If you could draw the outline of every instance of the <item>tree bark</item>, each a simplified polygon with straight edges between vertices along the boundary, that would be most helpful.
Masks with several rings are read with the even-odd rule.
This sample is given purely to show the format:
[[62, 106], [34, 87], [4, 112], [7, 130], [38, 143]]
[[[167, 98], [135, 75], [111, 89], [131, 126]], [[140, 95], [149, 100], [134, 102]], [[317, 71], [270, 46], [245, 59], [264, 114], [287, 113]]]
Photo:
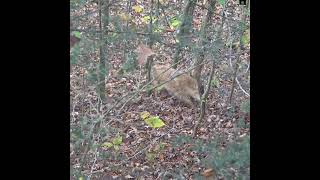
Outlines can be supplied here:
[[[153, 12], [152, 14], [153, 8], [153, 0], [151, 0], [151, 5], [150, 16], [149, 33], [150, 33], [149, 40], [149, 48], [152, 49], [152, 46], [154, 42], [153, 33]], [[148, 73], [147, 74], [148, 82], [150, 82], [152, 78], [151, 73], [152, 65], [153, 61], [152, 63], [152, 57], [148, 57], [147, 64]], [[150, 96], [152, 91], [150, 90], [148, 90], [148, 95]]]
[[244, 33], [246, 29], [244, 24], [246, 23], [246, 15], [244, 7], [243, 6], [242, 13], [242, 22], [241, 20], [242, 26], [239, 38], [240, 38], [240, 44], [238, 48], [237, 49], [237, 59], [236, 61], [234, 70], [232, 78], [232, 85], [229, 98], [229, 103], [231, 106], [233, 97], [234, 93], [234, 89], [235, 89], [237, 75], [239, 67], [240, 59], [240, 53], [241, 49], [244, 49], [243, 45], [243, 41], [241, 39], [244, 34]]
[[215, 59], [212, 59], [212, 65], [209, 77], [207, 84], [206, 89], [202, 96], [201, 97], [200, 111], [200, 115], [199, 118], [194, 127], [193, 133], [193, 137], [195, 137], [196, 136], [199, 125], [201, 125], [203, 119], [205, 114], [206, 104], [206, 103], [209, 93], [211, 85], [211, 81], [212, 81], [215, 70]]
[[183, 47], [186, 45], [186, 41], [187, 37], [186, 37], [190, 32], [192, 28], [193, 13], [196, 5], [196, 0], [189, 0], [184, 10], [183, 16], [183, 20], [181, 25], [179, 33], [177, 35], [177, 39], [180, 41], [177, 43], [176, 50], [174, 57], [174, 62], [172, 63], [176, 64], [172, 67], [174, 68], [177, 69], [177, 65], [180, 59], [179, 56]]
[[108, 73], [108, 69], [106, 65], [107, 60], [107, 56], [106, 49], [107, 51], [106, 41], [104, 41], [104, 35], [107, 30], [107, 27], [109, 23], [109, 6], [102, 6], [103, 3], [107, 4], [109, 3], [108, 1], [110, 0], [99, 0], [99, 26], [100, 32], [99, 43], [100, 59], [98, 71], [98, 94], [102, 101], [104, 102], [106, 101], [106, 97], [105, 92], [106, 94], [105, 83], [105, 77]]
[[197, 67], [193, 72], [193, 76], [197, 81], [199, 89], [199, 91], [202, 95], [203, 91], [203, 87], [201, 81], [201, 73], [203, 66], [204, 65], [199, 65], [203, 62], [205, 55], [206, 50], [207, 52], [208, 36], [208, 26], [209, 28], [212, 24], [212, 20], [213, 13], [215, 8], [216, 0], [209, 0], [208, 5], [208, 10], [207, 15], [203, 18], [205, 18], [202, 22], [200, 34], [200, 44], [199, 42], [200, 51], [198, 55], [194, 65]]

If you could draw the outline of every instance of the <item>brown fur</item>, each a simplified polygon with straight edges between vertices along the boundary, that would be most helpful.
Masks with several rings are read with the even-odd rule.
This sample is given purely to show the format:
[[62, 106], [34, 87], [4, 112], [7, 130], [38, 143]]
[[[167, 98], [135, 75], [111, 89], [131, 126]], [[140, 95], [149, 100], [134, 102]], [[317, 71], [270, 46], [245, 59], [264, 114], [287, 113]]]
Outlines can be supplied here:
[[[191, 77], [188, 73], [181, 74], [181, 72], [174, 69], [169, 65], [162, 65], [156, 62], [155, 62], [152, 68], [152, 75], [155, 80], [153, 84], [156, 85], [163, 84], [164, 89], [168, 91], [174, 97], [192, 107], [195, 106], [195, 102], [200, 103], [200, 95], [198, 89], [198, 85], [195, 79]], [[157, 60], [157, 54], [150, 49], [144, 45], [139, 45], [136, 51], [138, 54], [138, 61], [141, 65], [145, 64], [148, 56], [155, 55], [155, 60]]]
[[[165, 83], [163, 86], [169, 93], [177, 98], [181, 101], [191, 106], [195, 106], [194, 101], [199, 102], [200, 102], [200, 97], [196, 80], [189, 75], [188, 74], [184, 74], [178, 75], [182, 72], [176, 72], [176, 70], [172, 68], [170, 68], [170, 65], [154, 65], [152, 69], [153, 71], [153, 75], [157, 84], [160, 84]], [[176, 77], [172, 80], [170, 80], [174, 77]]]

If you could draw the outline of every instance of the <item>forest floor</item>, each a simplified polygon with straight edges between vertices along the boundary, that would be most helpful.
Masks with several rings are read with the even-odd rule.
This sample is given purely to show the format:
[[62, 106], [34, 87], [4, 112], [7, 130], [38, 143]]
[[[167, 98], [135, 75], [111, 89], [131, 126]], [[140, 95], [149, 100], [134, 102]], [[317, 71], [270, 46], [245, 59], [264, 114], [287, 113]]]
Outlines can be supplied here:
[[[70, 75], [71, 83], [71, 136], [70, 167], [79, 174], [71, 179], [81, 179], [81, 177], [89, 177], [95, 179], [165, 179], [162, 177], [182, 177], [186, 179], [193, 179], [194, 174], [200, 174], [210, 167], [201, 162], [209, 155], [190, 150], [190, 146], [195, 146], [194, 141], [181, 144], [177, 143], [180, 137], [190, 137], [193, 133], [193, 128], [200, 115], [199, 109], [187, 107], [176, 99], [165, 92], [153, 92], [150, 96], [147, 92], [140, 93], [129, 101], [125, 98], [125, 103], [121, 103], [106, 114], [110, 107], [121, 99], [126, 94], [135, 92], [147, 82], [145, 70], [138, 69], [123, 74], [119, 73], [124, 64], [123, 53], [122, 49], [125, 43], [121, 43], [112, 45], [115, 50], [111, 52], [108, 60], [109, 66], [109, 75], [106, 81], [106, 87], [107, 103], [101, 103], [95, 91], [95, 86], [89, 83], [87, 69], [80, 66], [73, 66]], [[214, 141], [223, 149], [228, 144], [239, 138], [250, 135], [250, 115], [242, 110], [242, 104], [250, 98], [236, 85], [233, 103], [229, 104], [228, 100], [232, 84], [229, 62], [227, 58], [227, 52], [222, 52], [222, 59], [216, 68], [215, 78], [216, 83], [211, 89], [206, 106], [206, 112], [196, 138], [205, 144]], [[162, 119], [166, 126], [159, 128], [150, 128], [141, 117], [141, 113], [146, 111]], [[247, 67], [250, 55], [250, 49], [245, 49], [242, 54], [242, 66], [239, 71], [244, 72]], [[239, 78], [244, 89], [249, 89], [249, 72]], [[172, 48], [162, 44], [158, 46], [158, 51], [163, 52], [171, 56], [173, 52]], [[96, 52], [82, 58], [93, 59], [92, 64], [97, 63], [98, 53]], [[118, 137], [119, 145], [101, 146], [104, 142], [111, 142]], [[202, 17], [202, 12], [196, 9], [194, 22], [200, 21]], [[169, 33], [166, 43], [171, 44], [174, 36]], [[210, 70], [210, 66], [205, 66], [203, 73], [206, 77]], [[134, 42], [129, 45], [132, 50], [139, 43]], [[189, 53], [185, 53], [184, 58], [192, 59]], [[81, 139], [80, 142], [74, 139]]]

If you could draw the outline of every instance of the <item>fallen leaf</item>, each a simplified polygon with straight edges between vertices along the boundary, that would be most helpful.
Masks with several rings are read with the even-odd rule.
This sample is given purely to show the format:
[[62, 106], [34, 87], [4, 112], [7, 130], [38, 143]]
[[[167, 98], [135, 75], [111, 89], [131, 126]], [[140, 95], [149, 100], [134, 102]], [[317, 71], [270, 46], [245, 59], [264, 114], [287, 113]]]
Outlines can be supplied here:
[[207, 169], [202, 172], [202, 174], [205, 178], [207, 180], [214, 180], [215, 178], [215, 171], [211, 168], [209, 169]]
[[227, 128], [231, 128], [232, 126], [232, 125], [231, 121], [229, 121], [226, 126]]
[[164, 30], [167, 32], [174, 32], [176, 30], [174, 29], [168, 28]]
[[161, 154], [159, 156], [160, 161], [163, 162], [164, 160], [164, 156], [165, 155]]
[[144, 170], [151, 168], [148, 166], [145, 166], [141, 167], [141, 170], [144, 171], [146, 171]]
[[136, 13], [140, 13], [143, 12], [143, 8], [139, 5], [135, 5], [137, 6], [133, 6], [132, 8]]
[[130, 175], [126, 175], [125, 178], [128, 179], [132, 179], [135, 178]]
[[166, 0], [159, 0], [160, 5], [161, 4], [164, 4], [168, 1]]
[[150, 117], [146, 119], [143, 120], [151, 127], [154, 128], [159, 128], [164, 126], [165, 125], [163, 121], [157, 116], [153, 117]]
[[109, 148], [113, 146], [113, 144], [109, 142], [106, 142], [101, 145], [103, 147]]
[[119, 18], [120, 16], [121, 20], [126, 21], [130, 20], [130, 16], [129, 15], [125, 13], [121, 13], [120, 15], [119, 13]]
[[119, 145], [115, 145], [113, 146], [115, 150], [115, 151], [119, 151], [120, 149]]
[[145, 119], [149, 117], [150, 115], [150, 113], [146, 111], [145, 111], [141, 113], [140, 112], [140, 117], [143, 119]]
[[114, 145], [120, 145], [122, 142], [122, 136], [119, 135], [113, 139], [112, 142]]

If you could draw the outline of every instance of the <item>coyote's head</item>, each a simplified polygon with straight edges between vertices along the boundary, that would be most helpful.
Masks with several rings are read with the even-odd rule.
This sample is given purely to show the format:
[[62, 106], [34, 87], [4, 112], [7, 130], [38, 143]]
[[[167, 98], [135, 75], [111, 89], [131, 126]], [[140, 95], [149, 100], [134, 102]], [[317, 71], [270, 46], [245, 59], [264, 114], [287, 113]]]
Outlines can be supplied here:
[[137, 56], [138, 64], [143, 65], [145, 65], [147, 62], [147, 58], [152, 55], [157, 54], [150, 49], [150, 48], [143, 44], [140, 44], [135, 51], [137, 53], [138, 57]]

